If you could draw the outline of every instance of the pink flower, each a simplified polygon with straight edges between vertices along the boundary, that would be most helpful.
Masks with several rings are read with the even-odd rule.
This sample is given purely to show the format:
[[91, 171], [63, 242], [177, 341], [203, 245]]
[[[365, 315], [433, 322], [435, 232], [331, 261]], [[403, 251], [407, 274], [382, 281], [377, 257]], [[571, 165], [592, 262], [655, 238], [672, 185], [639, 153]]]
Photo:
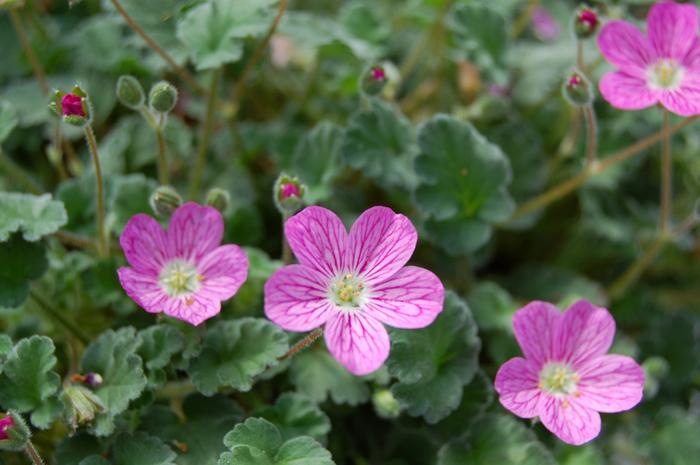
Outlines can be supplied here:
[[443, 308], [444, 287], [438, 278], [430, 271], [414, 266], [404, 266], [413, 253], [417, 239], [417, 233], [410, 220], [386, 207], [374, 207], [367, 210], [358, 218], [348, 234], [342, 222], [332, 211], [312, 205], [290, 218], [285, 225], [286, 238], [300, 263], [282, 268], [273, 274], [265, 285], [265, 312], [268, 318], [286, 330], [303, 332], [324, 325], [325, 340], [331, 354], [351, 372], [357, 375], [368, 374], [378, 369], [388, 357], [390, 346], [388, 334], [383, 324], [401, 328], [420, 328], [430, 325]]
[[150, 313], [162, 313], [196, 325], [220, 313], [221, 302], [232, 297], [247, 278], [248, 260], [245, 254], [237, 245], [229, 244], [220, 246], [223, 235], [224, 225], [222, 215], [214, 208], [190, 202], [182, 205], [174, 213], [166, 233], [158, 222], [146, 214], [138, 214], [131, 218], [120, 237], [120, 243], [130, 267], [122, 267], [118, 271], [120, 281], [127, 294], [139, 305]]
[[519, 417], [526, 418], [539, 417], [545, 427], [566, 443], [579, 445], [594, 439], [601, 430], [601, 419], [598, 412], [613, 413], [631, 409], [641, 401], [644, 382], [644, 373], [640, 366], [630, 357], [618, 355], [606, 355], [614, 339], [615, 323], [607, 309], [596, 307], [584, 299], [573, 304], [566, 312], [562, 313], [552, 304], [536, 301], [517, 311], [513, 319], [514, 333], [526, 358], [516, 357], [503, 364], [496, 375], [495, 386], [503, 406]]
[[560, 28], [556, 21], [546, 8], [542, 7], [537, 7], [532, 14], [532, 23], [535, 34], [539, 39], [546, 41], [552, 41], [558, 38], [560, 32]]
[[61, 109], [63, 116], [77, 116], [84, 117], [86, 116], [83, 105], [82, 99], [80, 96], [69, 93], [63, 96], [61, 100]]
[[281, 184], [280, 189], [280, 195], [282, 199], [287, 199], [291, 197], [297, 197], [297, 198], [301, 196], [301, 192], [299, 187], [296, 183], [292, 182]]
[[0, 419], [0, 440], [4, 440], [9, 439], [9, 434], [8, 436], [7, 430], [14, 427], [15, 425], [13, 418], [8, 415]]
[[659, 102], [670, 111], [683, 116], [700, 114], [700, 40], [696, 35], [698, 28], [698, 11], [694, 5], [663, 2], [653, 5], [647, 17], [647, 35], [642, 34], [634, 25], [625, 21], [611, 21], [604, 26], [598, 38], [598, 43], [602, 53], [608, 61], [617, 67], [617, 71], [605, 74], [600, 82], [600, 90], [604, 98], [615, 107], [624, 110], [638, 110], [652, 106]]

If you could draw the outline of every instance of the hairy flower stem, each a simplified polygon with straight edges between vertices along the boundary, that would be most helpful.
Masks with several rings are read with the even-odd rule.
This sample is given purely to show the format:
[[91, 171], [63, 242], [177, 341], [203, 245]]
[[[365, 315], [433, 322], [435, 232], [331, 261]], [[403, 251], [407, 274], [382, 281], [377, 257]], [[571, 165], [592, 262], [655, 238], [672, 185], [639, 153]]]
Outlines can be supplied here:
[[585, 67], [584, 56], [583, 45], [582, 41], [578, 40], [576, 42], [576, 65], [579, 71], [580, 71], [585, 74]]
[[206, 91], [186, 69], [176, 63], [169, 54], [156, 43], [135, 20], [131, 17], [118, 0], [111, 0], [111, 2], [120, 15], [122, 16], [132, 30], [144, 40], [150, 48], [154, 50], [173, 70], [177, 74], [193, 88], [197, 93], [206, 94]]
[[158, 145], [158, 165], [159, 181], [161, 185], [169, 185], [169, 170], [166, 153], [166, 143], [164, 133], [164, 117], [161, 115], [159, 123], [155, 131]]
[[83, 344], [87, 345], [91, 340], [73, 323], [64, 316], [63, 313], [55, 308], [37, 292], [30, 288], [29, 295], [35, 302], [40, 309], [53, 318], [70, 333]]
[[660, 212], [660, 230], [662, 234], [666, 233], [670, 228], [671, 218], [672, 186], [672, 166], [671, 143], [671, 133], [669, 132], [670, 122], [670, 113], [663, 109], [663, 128], [664, 136], [662, 140], [662, 168]]
[[23, 186], [30, 193], [38, 195], [42, 193], [43, 191], [35, 180], [30, 177], [26, 172], [3, 152], [0, 147], [0, 168], [7, 173], [9, 179]]
[[597, 125], [595, 113], [592, 104], [588, 104], [582, 108], [585, 121], [586, 121], [586, 166], [591, 167], [596, 161], [598, 148], [597, 131]]
[[323, 328], [317, 328], [311, 332], [306, 336], [302, 339], [293, 345], [285, 354], [278, 358], [278, 360], [282, 361], [292, 357], [301, 351], [305, 349], [314, 343], [318, 338], [322, 336], [323, 332]]
[[282, 260], [285, 265], [290, 265], [293, 261], [293, 257], [291, 249], [284, 233], [284, 227], [286, 223], [290, 216], [286, 213], [282, 215]]
[[48, 93], [48, 86], [46, 74], [33, 49], [30, 42], [20, 16], [15, 8], [10, 8], [9, 13], [11, 20], [21, 44], [31, 66], [42, 93], [46, 96]]
[[526, 202], [516, 209], [510, 221], [517, 219], [542, 208], [564, 197], [584, 184], [591, 177], [603, 172], [609, 168], [618, 164], [637, 154], [655, 144], [668, 135], [672, 134], [686, 127], [696, 120], [699, 116], [694, 116], [685, 119], [683, 122], [676, 124], [643, 139], [617, 152], [605, 159], [597, 162], [592, 166], [571, 178], [551, 188], [542, 194]]
[[200, 138], [198, 150], [190, 184], [189, 195], [191, 199], [196, 196], [201, 184], [201, 180], [206, 163], [206, 159], [209, 146], [209, 141], [213, 125], [216, 97], [216, 92], [221, 74], [221, 67], [213, 72], [207, 103], [206, 112], [202, 127], [202, 133]]
[[86, 139], [93, 161], [95, 170], [97, 194], [97, 218], [98, 240], [98, 253], [100, 257], [107, 257], [109, 254], [105, 226], [104, 188], [102, 174], [101, 165], [98, 152], [97, 144], [92, 127], [88, 124], [84, 129]]
[[25, 451], [31, 461], [35, 465], [45, 465], [43, 460], [36, 449], [31, 440], [27, 440], [25, 447]]

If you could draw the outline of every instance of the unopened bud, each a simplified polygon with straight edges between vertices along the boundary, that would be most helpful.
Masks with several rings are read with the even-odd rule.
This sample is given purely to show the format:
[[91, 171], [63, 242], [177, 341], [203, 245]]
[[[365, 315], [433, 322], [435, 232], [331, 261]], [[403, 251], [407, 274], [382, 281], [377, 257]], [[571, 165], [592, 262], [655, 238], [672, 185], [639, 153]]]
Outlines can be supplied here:
[[81, 127], [90, 124], [92, 115], [90, 103], [86, 92], [76, 85], [70, 93], [58, 90], [54, 91], [52, 100], [49, 104], [49, 109], [56, 115], [61, 117], [67, 123], [72, 125]]
[[210, 190], [207, 194], [206, 199], [206, 204], [215, 208], [223, 213], [227, 210], [230, 204], [230, 196], [228, 192], [220, 188], [215, 187]]
[[373, 393], [372, 400], [377, 415], [382, 418], [389, 419], [397, 418], [401, 412], [401, 408], [399, 403], [389, 389], [381, 388]]
[[589, 105], [593, 100], [593, 91], [591, 83], [588, 80], [580, 71], [574, 70], [568, 74], [563, 84], [563, 93], [566, 99], [572, 104], [576, 106], [582, 106]]
[[27, 442], [31, 437], [31, 432], [26, 424], [20, 415], [13, 411], [8, 411], [0, 420], [0, 450], [13, 451], [19, 451], [24, 450]]
[[132, 109], [138, 109], [144, 102], [145, 98], [143, 88], [137, 79], [129, 75], [123, 75], [118, 78], [117, 84], [116, 93], [119, 100], [122, 104]]
[[306, 187], [298, 178], [282, 173], [275, 183], [273, 196], [276, 205], [279, 211], [284, 215], [291, 215], [297, 212], [303, 206], [303, 198], [305, 193]]
[[178, 208], [182, 205], [182, 198], [175, 189], [169, 186], [159, 186], [150, 197], [150, 205], [154, 212], [160, 216], [168, 217]]
[[161, 81], [155, 84], [154, 84], [149, 93], [149, 104], [152, 109], [160, 113], [168, 113], [174, 108], [177, 101], [178, 94], [176, 88], [171, 84], [165, 81]]
[[380, 65], [375, 65], [366, 70], [362, 77], [361, 84], [361, 88], [362, 92], [368, 95], [373, 96], [379, 95], [383, 90], [388, 80], [388, 76], [384, 67]]
[[586, 6], [582, 6], [576, 10], [573, 20], [573, 29], [575, 36], [579, 39], [586, 39], [592, 37], [598, 30], [600, 23], [597, 11], [593, 8]]
[[66, 412], [68, 423], [75, 429], [81, 425], [93, 420], [96, 414], [105, 411], [105, 406], [99, 397], [89, 389], [84, 386], [77, 384], [70, 384], [64, 387], [62, 395], [63, 400], [66, 407]]

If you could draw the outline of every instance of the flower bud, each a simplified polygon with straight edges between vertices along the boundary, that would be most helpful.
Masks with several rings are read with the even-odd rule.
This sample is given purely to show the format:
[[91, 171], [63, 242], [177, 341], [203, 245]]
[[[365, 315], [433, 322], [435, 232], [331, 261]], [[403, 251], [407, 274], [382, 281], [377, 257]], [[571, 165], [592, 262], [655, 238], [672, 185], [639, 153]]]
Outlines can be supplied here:
[[298, 178], [282, 173], [275, 183], [273, 195], [275, 204], [280, 212], [284, 215], [291, 215], [297, 212], [303, 206], [303, 198], [306, 188], [306, 186], [300, 182]]
[[395, 398], [389, 389], [382, 388], [375, 391], [372, 397], [372, 401], [377, 415], [382, 418], [389, 419], [397, 418], [401, 412], [401, 408], [399, 403]]
[[122, 104], [132, 109], [138, 109], [143, 103], [145, 98], [143, 88], [137, 79], [129, 75], [123, 75], [118, 78], [117, 84], [116, 93], [119, 100]]
[[160, 216], [168, 217], [178, 208], [182, 205], [182, 198], [175, 189], [169, 186], [159, 186], [150, 197], [150, 205], [154, 212]]
[[206, 199], [206, 204], [215, 208], [223, 213], [227, 210], [230, 204], [230, 196], [228, 192], [220, 188], [215, 187], [210, 190], [207, 194]]
[[593, 100], [593, 91], [591, 83], [588, 80], [580, 71], [574, 70], [567, 75], [563, 85], [563, 95], [572, 105], [579, 106], [589, 105]]
[[379, 65], [375, 65], [367, 69], [363, 74], [361, 84], [361, 90], [366, 94], [372, 96], [379, 95], [383, 90], [388, 80], [388, 76], [384, 67]]
[[174, 108], [177, 101], [178, 94], [176, 88], [171, 84], [165, 81], [161, 81], [155, 84], [154, 84], [149, 93], [149, 106], [154, 110], [161, 113], [168, 113]]
[[83, 383], [93, 388], [97, 388], [103, 383], [103, 379], [101, 375], [93, 372], [90, 372], [85, 375], [74, 374], [70, 377], [70, 381]]
[[24, 449], [27, 442], [31, 437], [31, 432], [26, 424], [20, 415], [12, 411], [8, 411], [0, 420], [0, 450], [13, 451], [20, 451]]
[[83, 89], [76, 85], [70, 93], [58, 90], [54, 91], [52, 100], [49, 104], [49, 109], [55, 114], [63, 119], [67, 123], [72, 125], [81, 127], [90, 124], [92, 116], [91, 106], [87, 95]]
[[600, 23], [597, 11], [593, 8], [584, 5], [576, 10], [573, 20], [573, 29], [575, 36], [579, 39], [586, 39], [592, 37], [598, 30]]
[[62, 398], [66, 407], [66, 413], [68, 422], [75, 430], [79, 426], [93, 420], [96, 414], [104, 411], [105, 407], [100, 398], [89, 389], [84, 386], [77, 384], [69, 384], [63, 388]]

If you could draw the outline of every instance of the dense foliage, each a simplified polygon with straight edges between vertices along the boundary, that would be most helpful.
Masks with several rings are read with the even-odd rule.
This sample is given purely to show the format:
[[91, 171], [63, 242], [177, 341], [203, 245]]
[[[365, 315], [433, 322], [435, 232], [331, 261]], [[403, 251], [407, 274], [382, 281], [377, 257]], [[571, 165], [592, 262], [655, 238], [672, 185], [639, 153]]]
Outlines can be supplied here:
[[[21, 464], [38, 455], [55, 465], [323, 465], [636, 464], [691, 465], [700, 457], [700, 251], [695, 229], [700, 188], [700, 136], [691, 117], [657, 107], [622, 112], [600, 96], [597, 83], [614, 68], [601, 55], [595, 33], [614, 17], [638, 24], [643, 31], [651, 0], [598, 1], [584, 14], [572, 0], [0, 0], [0, 366], [0, 464]], [[335, 212], [348, 227], [371, 206], [384, 205], [409, 218], [419, 235], [410, 263], [437, 274], [445, 289], [443, 312], [426, 328], [388, 327], [392, 353], [380, 369], [369, 374], [328, 350], [322, 339], [296, 353], [306, 334], [286, 331], [264, 314], [268, 278], [293, 260], [282, 224], [305, 205], [321, 205]], [[550, 301], [563, 309], [581, 298], [609, 309], [618, 326], [612, 352], [634, 357], [645, 370], [644, 400], [632, 411], [603, 417], [602, 433], [579, 448], [560, 441], [537, 421], [517, 418], [500, 405], [493, 381], [501, 364], [522, 353], [514, 337], [512, 314], [532, 300]], [[183, 199], [220, 210], [224, 221], [223, 244], [238, 244], [247, 258], [247, 280], [229, 284], [219, 314], [187, 318], [158, 315], [119, 279], [126, 267], [135, 265], [120, 235], [137, 213], [149, 214], [165, 226]], [[674, 81], [673, 69], [659, 68], [659, 85]], [[217, 234], [202, 229], [200, 240]]]

